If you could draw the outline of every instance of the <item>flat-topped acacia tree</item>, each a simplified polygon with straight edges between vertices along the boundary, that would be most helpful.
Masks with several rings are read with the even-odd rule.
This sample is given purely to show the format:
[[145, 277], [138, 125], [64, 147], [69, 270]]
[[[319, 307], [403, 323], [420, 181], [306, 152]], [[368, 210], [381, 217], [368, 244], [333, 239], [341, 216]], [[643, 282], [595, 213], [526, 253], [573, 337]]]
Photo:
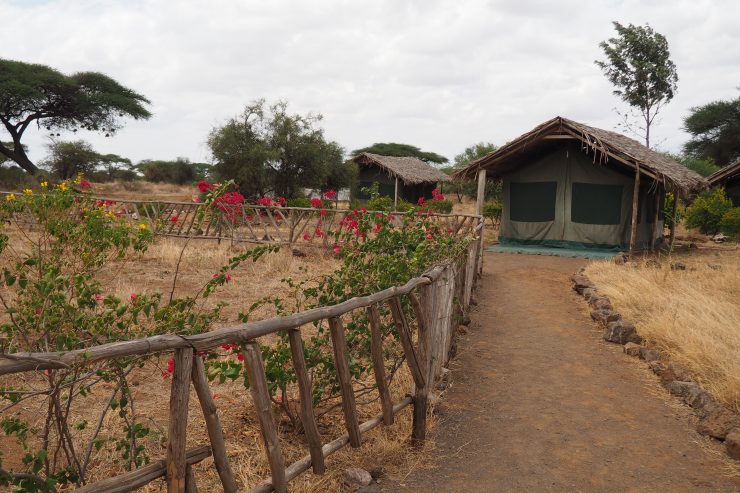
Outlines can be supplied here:
[[101, 73], [93, 72], [82, 72], [66, 75], [48, 66], [4, 59], [0, 59], [0, 121], [11, 138], [11, 142], [0, 142], [0, 154], [16, 163], [30, 174], [35, 174], [39, 169], [28, 157], [21, 141], [26, 130], [34, 123], [51, 131], [84, 129], [109, 134], [122, 127], [122, 118], [147, 119], [152, 115], [144, 106], [151, 102], [143, 96], [123, 86], [113, 79]]

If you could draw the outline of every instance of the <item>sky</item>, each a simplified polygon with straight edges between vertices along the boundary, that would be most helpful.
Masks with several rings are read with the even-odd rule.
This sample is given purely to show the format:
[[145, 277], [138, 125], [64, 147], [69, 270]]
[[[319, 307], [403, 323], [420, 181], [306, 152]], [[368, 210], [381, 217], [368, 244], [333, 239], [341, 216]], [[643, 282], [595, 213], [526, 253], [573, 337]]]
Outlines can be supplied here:
[[[141, 0], [0, 0], [0, 58], [45, 64], [66, 73], [101, 71], [150, 99], [151, 120], [129, 122], [111, 139], [89, 132], [62, 133], [60, 139], [85, 138], [100, 152], [118, 154], [134, 160], [186, 157], [194, 161], [211, 161], [206, 141], [209, 131], [240, 113], [247, 104], [259, 98], [288, 101], [291, 113], [321, 113], [326, 138], [340, 143], [348, 152], [377, 142], [402, 142], [452, 158], [474, 143], [484, 141], [501, 145], [558, 114], [600, 128], [620, 131], [618, 111], [628, 110], [593, 60], [604, 58], [598, 43], [615, 35], [611, 22], [646, 24], [666, 36], [679, 77], [677, 94], [659, 116], [650, 139], [659, 150], [678, 152], [688, 137], [681, 125], [690, 108], [716, 100], [737, 98], [740, 85], [740, 3], [736, 0], [598, 0], [408, 0], [339, 1]], [[24, 137], [33, 161], [44, 158], [49, 133], [33, 128]]]

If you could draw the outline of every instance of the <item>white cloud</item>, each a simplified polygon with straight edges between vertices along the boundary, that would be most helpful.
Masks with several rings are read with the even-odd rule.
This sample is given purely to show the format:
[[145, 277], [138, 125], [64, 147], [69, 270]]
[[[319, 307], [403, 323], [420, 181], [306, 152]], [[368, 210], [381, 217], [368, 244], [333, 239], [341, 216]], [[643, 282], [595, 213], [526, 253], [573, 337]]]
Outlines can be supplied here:
[[[678, 150], [687, 137], [680, 129], [688, 108], [720, 98], [736, 97], [740, 73], [740, 32], [736, 24], [740, 7], [734, 0], [561, 2], [512, 0], [424, 1], [219, 1], [17, 1], [0, 0], [0, 19], [13, 19], [0, 32], [3, 57], [46, 64], [66, 72], [89, 70], [103, 71], [152, 100], [152, 120], [130, 123], [113, 139], [84, 134], [101, 151], [118, 153], [136, 159], [186, 156], [198, 161], [208, 158], [204, 143], [209, 130], [240, 111], [246, 103], [258, 98], [287, 99], [293, 112], [323, 112], [326, 134], [349, 150], [380, 141], [406, 142], [452, 157], [467, 146], [482, 139], [500, 144], [558, 114], [611, 130], [619, 120], [613, 108], [626, 109], [592, 60], [600, 57], [599, 42], [613, 35], [611, 21], [647, 23], [667, 37], [680, 75], [678, 95], [665, 110], [655, 134], [663, 149]], [[35, 131], [27, 137], [34, 160], [44, 156], [44, 133]]]

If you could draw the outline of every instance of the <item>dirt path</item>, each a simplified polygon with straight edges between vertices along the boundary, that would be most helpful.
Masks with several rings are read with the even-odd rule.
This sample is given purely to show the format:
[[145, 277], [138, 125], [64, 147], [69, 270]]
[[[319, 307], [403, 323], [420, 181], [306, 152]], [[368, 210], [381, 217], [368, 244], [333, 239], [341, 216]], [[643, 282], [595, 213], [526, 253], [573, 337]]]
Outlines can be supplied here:
[[460, 338], [457, 358], [452, 362], [453, 384], [436, 409], [440, 421], [435, 438], [437, 446], [429, 463], [421, 464], [406, 477], [383, 483], [384, 492], [538, 492], [542, 491], [595, 492], [740, 492], [740, 478], [730, 479], [723, 475], [726, 466], [719, 458], [719, 447], [693, 432], [687, 411], [669, 397], [642, 363], [621, 353], [621, 347], [604, 343], [585, 311], [585, 305], [569, 287], [569, 276], [586, 261], [566, 258], [500, 254], [486, 254], [485, 272], [477, 296], [478, 302], [469, 334]]

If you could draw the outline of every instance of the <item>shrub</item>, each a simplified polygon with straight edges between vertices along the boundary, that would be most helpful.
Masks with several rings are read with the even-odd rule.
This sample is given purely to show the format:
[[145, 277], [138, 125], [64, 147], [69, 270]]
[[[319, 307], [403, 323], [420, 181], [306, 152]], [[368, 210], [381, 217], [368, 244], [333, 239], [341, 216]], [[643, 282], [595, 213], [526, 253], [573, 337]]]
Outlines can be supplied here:
[[294, 197], [287, 200], [287, 206], [290, 207], [311, 208], [311, 201], [304, 197]]
[[401, 212], [408, 212], [414, 210], [415, 210], [415, 206], [409, 202], [403, 199], [399, 199], [398, 203], [396, 207], [396, 211]]
[[425, 206], [430, 210], [435, 213], [448, 214], [452, 212], [453, 204], [450, 200], [444, 199], [439, 200], [435, 200], [425, 203]]
[[371, 198], [366, 204], [366, 209], [376, 211], [392, 211], [394, 207], [394, 202], [392, 197], [388, 196], [384, 196], [376, 195]]
[[484, 218], [490, 219], [493, 225], [500, 223], [501, 218], [502, 214], [502, 204], [499, 202], [488, 202], [484, 204], [483, 213]]
[[712, 235], [717, 233], [720, 229], [720, 223], [725, 213], [729, 211], [732, 207], [732, 201], [726, 197], [725, 190], [721, 188], [715, 188], [701, 194], [687, 210], [686, 217], [686, 223], [689, 228], [698, 228], [701, 233]]
[[[663, 210], [664, 223], [665, 227], [670, 227], [673, 220], [673, 204], [674, 196], [673, 192], [667, 192], [665, 198]], [[676, 223], [679, 224], [684, 218], [686, 214], [686, 210], [681, 204], [680, 199], [676, 205]]]
[[730, 238], [736, 241], [740, 240], [740, 207], [734, 207], [726, 212], [722, 217], [720, 224], [720, 230]]

